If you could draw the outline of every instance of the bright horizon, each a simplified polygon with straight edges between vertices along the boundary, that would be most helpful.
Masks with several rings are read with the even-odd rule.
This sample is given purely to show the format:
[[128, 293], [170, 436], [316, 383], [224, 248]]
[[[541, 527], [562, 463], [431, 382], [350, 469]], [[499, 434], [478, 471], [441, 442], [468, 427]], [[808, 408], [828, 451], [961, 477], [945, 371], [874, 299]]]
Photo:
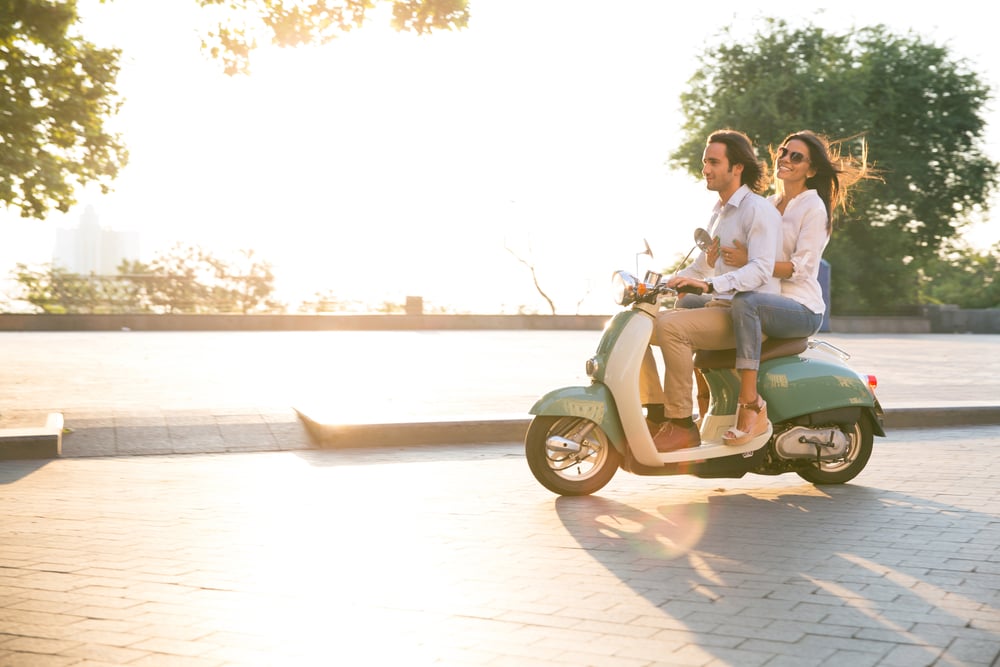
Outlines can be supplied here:
[[[541, 287], [556, 300], [559, 314], [572, 314], [586, 292], [580, 313], [612, 311], [607, 282], [614, 269], [635, 267], [637, 253], [647, 238], [657, 258], [639, 269], [663, 267], [689, 252], [693, 230], [706, 222], [714, 197], [699, 180], [667, 169], [665, 161], [678, 142], [680, 92], [695, 68], [694, 54], [722, 26], [731, 24], [748, 34], [763, 11], [735, 3], [687, 7], [682, 18], [658, 0], [632, 2], [628, 16], [608, 16], [595, 1], [473, 0], [468, 30], [425, 37], [393, 33], [382, 20], [322, 48], [273, 49], [253, 55], [251, 78], [228, 78], [199, 52], [195, 21], [207, 18], [190, 2], [138, 0], [80, 1], [84, 35], [99, 45], [123, 48], [119, 90], [126, 102], [113, 126], [122, 131], [132, 159], [107, 197], [87, 193], [69, 214], [24, 223], [11, 214], [0, 227], [0, 271], [7, 272], [15, 261], [50, 262], [55, 228], [75, 228], [86, 205], [93, 205], [103, 228], [140, 231], [143, 261], [179, 242], [198, 244], [219, 255], [250, 247], [273, 265], [280, 297], [294, 302], [328, 289], [346, 298], [402, 303], [408, 295], [423, 296], [425, 304], [481, 312], [515, 312], [520, 305], [548, 313], [525, 268], [504, 247], [536, 263]], [[948, 46], [954, 58], [967, 57], [997, 93], [1000, 50], [985, 22], [968, 22], [968, 12], [907, 11], [849, 2], [819, 14], [801, 11], [829, 30], [879, 23]], [[988, 154], [1000, 162], [1000, 121], [993, 102], [986, 137]], [[982, 249], [1000, 240], [996, 225], [982, 223], [964, 236]], [[478, 297], [467, 290], [474, 278], [482, 280]], [[801, 15], [782, 14], [794, 26]]]

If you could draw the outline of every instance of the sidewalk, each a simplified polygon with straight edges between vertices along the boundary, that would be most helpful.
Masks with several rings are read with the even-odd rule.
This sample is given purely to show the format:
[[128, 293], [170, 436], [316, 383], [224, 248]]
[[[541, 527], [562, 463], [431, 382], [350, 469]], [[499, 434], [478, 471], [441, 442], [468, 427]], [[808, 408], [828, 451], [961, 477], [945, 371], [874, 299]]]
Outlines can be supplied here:
[[[524, 418], [536, 396], [562, 384], [578, 384], [596, 332], [453, 332], [379, 335], [104, 334], [0, 335], [0, 415], [11, 423], [58, 411], [68, 429], [61, 458], [0, 461], [0, 666], [182, 665], [191, 667], [314, 666], [562, 667], [572, 665], [743, 667], [753, 665], [888, 667], [921, 665], [1000, 666], [1000, 428], [892, 429], [863, 473], [849, 484], [817, 487], [792, 475], [702, 479], [687, 476], [641, 477], [620, 471], [599, 496], [557, 498], [532, 479], [517, 437], [492, 442], [487, 429]], [[827, 336], [854, 354], [855, 367], [879, 375], [881, 400], [894, 416], [997, 414], [1000, 336]], [[295, 408], [305, 413], [370, 429], [363, 448], [317, 450]], [[403, 447], [385, 436], [439, 428], [468, 446]]]
[[4, 667], [174, 667], [504, 667], [760, 667], [916, 667], [997, 667], [1000, 656], [1000, 433], [993, 427], [947, 431], [907, 429], [880, 443], [867, 469], [848, 485], [818, 488], [792, 475], [716, 479], [639, 477], [620, 471], [600, 495], [578, 498], [555, 497], [533, 480], [518, 443], [181, 456], [131, 456], [2, 462], [0, 471], [0, 664]]
[[[488, 331], [328, 332], [64, 332], [0, 333], [0, 427], [38, 426], [54, 413], [63, 415], [62, 457], [211, 452], [299, 450], [317, 447], [307, 427], [339, 430], [341, 446], [377, 441], [390, 446], [424, 443], [519, 441], [530, 418], [528, 409], [540, 395], [559, 386], [589, 384], [582, 367], [600, 339], [597, 331]], [[877, 375], [889, 435], [898, 428], [1000, 423], [1000, 335], [937, 335], [825, 334], [818, 336], [849, 352], [854, 370]]]

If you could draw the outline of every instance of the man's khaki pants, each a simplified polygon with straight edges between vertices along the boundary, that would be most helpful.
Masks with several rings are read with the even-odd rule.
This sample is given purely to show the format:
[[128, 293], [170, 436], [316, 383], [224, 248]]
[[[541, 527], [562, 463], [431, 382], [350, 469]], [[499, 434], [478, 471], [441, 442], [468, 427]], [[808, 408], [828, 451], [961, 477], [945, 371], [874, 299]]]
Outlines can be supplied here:
[[651, 348], [647, 348], [640, 371], [640, 393], [643, 404], [664, 403], [664, 415], [669, 418], [691, 417], [693, 413], [693, 393], [694, 351], [700, 349], [730, 349], [736, 346], [729, 301], [715, 299], [702, 308], [665, 310], [658, 314], [650, 343], [661, 348], [665, 370], [662, 386]]

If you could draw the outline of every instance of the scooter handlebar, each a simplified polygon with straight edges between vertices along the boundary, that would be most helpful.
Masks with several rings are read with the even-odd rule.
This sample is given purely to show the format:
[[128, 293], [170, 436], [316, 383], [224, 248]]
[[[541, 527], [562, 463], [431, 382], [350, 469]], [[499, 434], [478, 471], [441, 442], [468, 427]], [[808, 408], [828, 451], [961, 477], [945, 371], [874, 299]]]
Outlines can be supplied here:
[[613, 276], [613, 291], [615, 303], [626, 306], [636, 302], [649, 303], [656, 303], [659, 295], [688, 293], [697, 295], [703, 293], [702, 289], [695, 285], [686, 285], [678, 287], [669, 287], [665, 282], [661, 282], [661, 276], [655, 273], [647, 272], [646, 278], [641, 283], [631, 274], [624, 271], [617, 271]]

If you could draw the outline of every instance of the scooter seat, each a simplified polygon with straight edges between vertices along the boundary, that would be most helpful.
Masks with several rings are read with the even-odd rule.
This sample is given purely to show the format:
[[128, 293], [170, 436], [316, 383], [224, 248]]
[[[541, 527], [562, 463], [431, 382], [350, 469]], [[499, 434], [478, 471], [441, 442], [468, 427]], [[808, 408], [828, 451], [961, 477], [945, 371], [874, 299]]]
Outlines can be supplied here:
[[[768, 338], [762, 343], [761, 361], [783, 356], [797, 355], [807, 349], [808, 338], [803, 337], [799, 338]], [[735, 368], [736, 349], [726, 349], [724, 350], [697, 350], [694, 357], [694, 364], [696, 368], [703, 369]]]

